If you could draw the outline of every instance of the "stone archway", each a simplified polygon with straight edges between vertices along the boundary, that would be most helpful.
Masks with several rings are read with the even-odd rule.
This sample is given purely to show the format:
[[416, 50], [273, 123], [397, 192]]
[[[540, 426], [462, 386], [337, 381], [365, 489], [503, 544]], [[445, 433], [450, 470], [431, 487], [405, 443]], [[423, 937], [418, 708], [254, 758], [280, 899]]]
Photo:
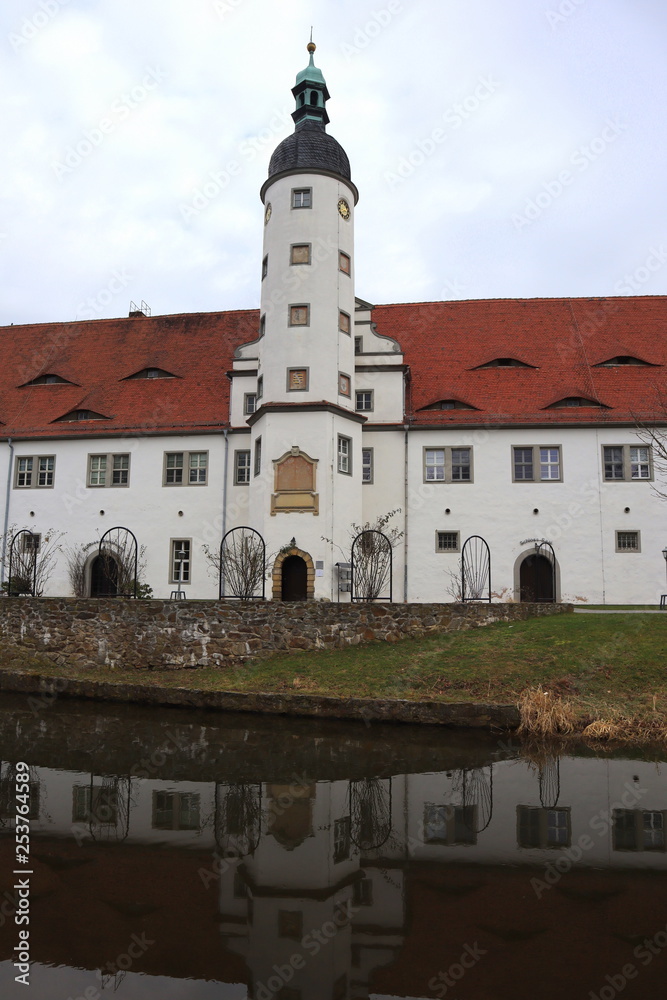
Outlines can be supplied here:
[[309, 554], [295, 546], [291, 546], [278, 554], [274, 564], [272, 574], [272, 600], [282, 600], [283, 586], [283, 566], [285, 562], [293, 557], [298, 557], [305, 563], [306, 575], [305, 600], [312, 600], [314, 596], [315, 570], [313, 560]]

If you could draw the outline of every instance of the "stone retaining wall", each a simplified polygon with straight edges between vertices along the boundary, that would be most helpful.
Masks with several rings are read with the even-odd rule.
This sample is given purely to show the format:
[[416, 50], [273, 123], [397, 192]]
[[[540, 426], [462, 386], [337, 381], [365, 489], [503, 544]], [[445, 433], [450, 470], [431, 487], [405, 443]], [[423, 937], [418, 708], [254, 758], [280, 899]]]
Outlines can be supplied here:
[[8, 654], [13, 646], [45, 654], [56, 663], [163, 669], [167, 668], [230, 667], [280, 651], [334, 649], [369, 641], [395, 642], [407, 637], [421, 637], [429, 633], [455, 631], [501, 621], [509, 621], [572, 611], [572, 605], [526, 604], [350, 604], [265, 602], [261, 603], [99, 599], [7, 598], [0, 600], [0, 643]]

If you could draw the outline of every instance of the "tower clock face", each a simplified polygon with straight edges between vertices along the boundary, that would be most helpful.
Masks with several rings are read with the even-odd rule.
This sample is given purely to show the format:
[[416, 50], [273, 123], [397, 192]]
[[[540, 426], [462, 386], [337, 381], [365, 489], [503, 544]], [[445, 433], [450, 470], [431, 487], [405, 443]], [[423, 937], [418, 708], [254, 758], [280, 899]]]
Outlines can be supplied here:
[[350, 209], [348, 204], [345, 199], [340, 199], [338, 202], [338, 210], [342, 218], [346, 220], [350, 219]]
[[272, 212], [272, 208], [271, 203], [267, 203], [265, 210], [265, 226], [269, 221], [271, 217]]

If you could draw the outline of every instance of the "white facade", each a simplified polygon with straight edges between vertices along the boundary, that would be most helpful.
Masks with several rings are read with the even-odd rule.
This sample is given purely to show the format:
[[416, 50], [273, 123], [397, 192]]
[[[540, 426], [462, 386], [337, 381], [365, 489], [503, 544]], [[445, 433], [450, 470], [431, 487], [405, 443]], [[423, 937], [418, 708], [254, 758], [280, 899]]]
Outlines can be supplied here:
[[[18, 431], [0, 404], [0, 449], [2, 581], [8, 581], [11, 533], [26, 528], [58, 545], [51, 574], [39, 589], [46, 596], [72, 594], [67, 554], [84, 552], [85, 594], [99, 594], [94, 568], [99, 540], [107, 529], [124, 525], [139, 539], [142, 581], [160, 598], [180, 589], [189, 599], [218, 597], [216, 555], [225, 532], [247, 525], [263, 536], [267, 555], [267, 598], [350, 600], [337, 564], [349, 564], [354, 525], [370, 524], [394, 510], [390, 526], [403, 533], [394, 546], [392, 601], [454, 601], [461, 596], [461, 550], [467, 537], [482, 536], [491, 551], [490, 577], [482, 591], [496, 601], [528, 600], [533, 591], [522, 574], [543, 542], [553, 548], [555, 599], [577, 603], [657, 603], [665, 588], [664, 507], [655, 493], [655, 458], [631, 418], [615, 419], [613, 408], [600, 405], [586, 421], [555, 420], [552, 413], [525, 421], [481, 413], [476, 424], [462, 407], [426, 423], [409, 402], [413, 388], [433, 378], [433, 360], [407, 354], [400, 326], [389, 333], [373, 320], [372, 306], [355, 296], [354, 216], [357, 194], [343, 150], [324, 132], [326, 83], [312, 63], [297, 79], [296, 133], [280, 145], [262, 193], [264, 237], [258, 338], [237, 340], [234, 354], [217, 373], [218, 382], [231, 381], [229, 409], [210, 427], [188, 430], [166, 415], [142, 430], [131, 423], [132, 404], [96, 438], [93, 423], [62, 424], [62, 435], [53, 435], [52, 418], [42, 418], [44, 437], [24, 418], [33, 400], [55, 399], [63, 386], [42, 384], [20, 399]], [[460, 405], [447, 356], [449, 332], [434, 325], [431, 337], [442, 347], [432, 397], [442, 384], [443, 406]], [[26, 377], [58, 369], [57, 351], [35, 344], [30, 363], [10, 383], [22, 391]], [[93, 337], [103, 324], [69, 324], [62, 338]], [[518, 449], [533, 456], [532, 482], [517, 477]], [[304, 574], [295, 590], [284, 589], [287, 562]], [[610, 475], [608, 448], [621, 450], [621, 473]], [[615, 303], [592, 326], [593, 335], [620, 311]], [[196, 423], [198, 398], [195, 386], [184, 416]], [[637, 409], [646, 408], [646, 379], [637, 382]], [[48, 346], [59, 342], [59, 328], [39, 331]], [[158, 350], [162, 318], [127, 321], [153, 325]], [[566, 397], [582, 391], [575, 365]], [[116, 384], [132, 371], [129, 359], [112, 378]], [[480, 336], [480, 349], [493, 359], [493, 345]], [[104, 486], [96, 473], [101, 459], [107, 464]], [[463, 374], [473, 365], [457, 356], [455, 362]], [[538, 471], [545, 453], [551, 463], [545, 476]], [[31, 482], [25, 482], [25, 460], [32, 460]], [[186, 347], [194, 356], [201, 347], [195, 339]], [[454, 469], [463, 450], [466, 472]], [[304, 135], [316, 151], [303, 154]], [[498, 345], [499, 356], [508, 353], [507, 338]], [[210, 314], [211, 327], [228, 314]], [[653, 341], [664, 352], [664, 332]], [[115, 460], [120, 463], [117, 483], [112, 481]], [[5, 343], [20, 333], [6, 329]], [[48, 460], [41, 482], [40, 458]], [[171, 368], [168, 352], [159, 364]], [[169, 466], [180, 464], [180, 480]]]

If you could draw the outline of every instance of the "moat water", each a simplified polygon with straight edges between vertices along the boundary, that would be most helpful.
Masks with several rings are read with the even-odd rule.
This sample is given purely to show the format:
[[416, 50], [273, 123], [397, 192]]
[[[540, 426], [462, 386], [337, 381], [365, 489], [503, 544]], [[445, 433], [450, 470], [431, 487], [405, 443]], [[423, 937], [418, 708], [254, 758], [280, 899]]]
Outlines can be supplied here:
[[447, 997], [452, 1000], [664, 999], [667, 987], [667, 763], [660, 751], [595, 751], [583, 746], [564, 754], [524, 751], [515, 737], [422, 727], [350, 724], [87, 703], [13, 695], [0, 698], [0, 990], [3, 998], [34, 997], [40, 1000], [147, 1000], [344, 1000]]

